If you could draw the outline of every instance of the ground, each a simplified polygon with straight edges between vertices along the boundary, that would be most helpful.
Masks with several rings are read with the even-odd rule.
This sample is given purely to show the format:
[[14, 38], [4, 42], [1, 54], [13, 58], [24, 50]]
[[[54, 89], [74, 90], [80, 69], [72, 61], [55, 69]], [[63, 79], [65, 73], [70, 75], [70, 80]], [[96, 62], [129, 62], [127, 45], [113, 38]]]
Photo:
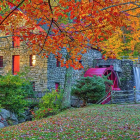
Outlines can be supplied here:
[[12, 139], [19, 140], [38, 139], [42, 139], [46, 140], [47, 139], [52, 140], [56, 139], [59, 140], [63, 139], [78, 140], [90, 139], [99, 140], [99, 139], [106, 140], [117, 139], [121, 140], [138, 139], [140, 138], [140, 113], [139, 115], [140, 109], [140, 104], [133, 105], [128, 104], [126, 105], [92, 105], [87, 107], [74, 109], [76, 108], [71, 108], [54, 116], [53, 116], [39, 120], [32, 121], [23, 123], [15, 126], [11, 126], [6, 128], [0, 129], [0, 139], [7, 140], [14, 140]]

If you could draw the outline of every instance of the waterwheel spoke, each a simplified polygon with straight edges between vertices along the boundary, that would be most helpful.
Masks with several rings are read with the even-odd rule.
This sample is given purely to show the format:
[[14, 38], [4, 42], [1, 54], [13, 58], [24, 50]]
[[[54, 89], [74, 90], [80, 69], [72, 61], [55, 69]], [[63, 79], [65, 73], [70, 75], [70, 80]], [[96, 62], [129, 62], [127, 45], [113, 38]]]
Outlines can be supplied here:
[[116, 78], [117, 80], [116, 76], [115, 79], [113, 83], [113, 87], [115, 87], [116, 83]]
[[111, 80], [113, 80], [113, 72], [111, 70]]

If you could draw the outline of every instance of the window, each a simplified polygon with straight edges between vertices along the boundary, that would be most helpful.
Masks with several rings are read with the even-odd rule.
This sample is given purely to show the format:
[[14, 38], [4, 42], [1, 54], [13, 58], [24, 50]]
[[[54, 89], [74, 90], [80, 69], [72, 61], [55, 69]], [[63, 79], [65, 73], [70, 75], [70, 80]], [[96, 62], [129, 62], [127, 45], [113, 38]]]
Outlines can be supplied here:
[[55, 83], [55, 89], [57, 93], [59, 90], [60, 83], [59, 85], [59, 83]]
[[12, 67], [13, 75], [17, 75], [17, 71], [18, 73], [20, 69], [20, 56], [18, 55], [14, 55], [12, 59]]
[[3, 67], [3, 56], [0, 56], [0, 67]]
[[32, 54], [31, 56], [30, 54], [29, 59], [30, 66], [32, 66]]
[[34, 55], [30, 55], [29, 61], [30, 65], [31, 66], [35, 66], [36, 62], [36, 56]]
[[[82, 64], [82, 60], [79, 60], [79, 63]], [[78, 69], [81, 70], [81, 68]]]
[[3, 67], [3, 56], [0, 56], [0, 67]]
[[13, 29], [12, 43], [14, 49], [15, 48], [19, 48], [20, 44], [20, 36], [19, 38], [20, 33], [19, 32], [15, 33]]
[[57, 57], [56, 62], [56, 67], [60, 67], [60, 62]]

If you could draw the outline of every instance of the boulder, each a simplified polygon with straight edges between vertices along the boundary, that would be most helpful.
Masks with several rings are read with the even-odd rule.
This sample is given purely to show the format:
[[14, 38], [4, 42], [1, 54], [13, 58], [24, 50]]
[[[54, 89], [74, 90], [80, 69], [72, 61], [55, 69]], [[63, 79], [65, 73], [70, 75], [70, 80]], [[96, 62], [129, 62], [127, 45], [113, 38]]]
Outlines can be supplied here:
[[10, 111], [9, 111], [5, 109], [1, 109], [0, 114], [4, 119], [6, 119], [10, 117]]
[[83, 100], [78, 99], [76, 96], [71, 96], [71, 106], [74, 107], [81, 107], [83, 104]]
[[6, 127], [7, 126], [16, 125], [20, 123], [22, 123], [26, 121], [31, 121], [33, 117], [30, 110], [32, 109], [28, 108], [24, 113], [21, 113], [21, 117], [19, 117], [15, 114], [5, 109], [1, 109], [0, 114], [0, 128]]
[[5, 127], [10, 125], [14, 125], [18, 124], [18, 120], [15, 114], [5, 109], [1, 109], [0, 114], [0, 123], [2, 123], [1, 126], [3, 124]]
[[0, 128], [4, 128], [5, 127], [3, 123], [1, 121], [0, 123]]
[[10, 112], [10, 118], [7, 120], [10, 120], [12, 124], [13, 125], [17, 125], [18, 124], [18, 120], [15, 114]]
[[7, 120], [3, 118], [0, 120], [0, 122], [4, 124], [5, 128], [7, 126], [9, 126]]

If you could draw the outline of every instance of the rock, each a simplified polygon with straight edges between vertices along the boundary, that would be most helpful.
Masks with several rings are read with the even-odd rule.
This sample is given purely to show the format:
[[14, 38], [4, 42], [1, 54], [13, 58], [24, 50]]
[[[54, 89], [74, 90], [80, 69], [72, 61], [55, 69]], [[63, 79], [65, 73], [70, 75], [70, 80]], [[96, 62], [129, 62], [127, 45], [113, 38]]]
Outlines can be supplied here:
[[10, 118], [10, 111], [9, 111], [5, 109], [1, 109], [0, 115], [5, 119]]
[[4, 127], [14, 125], [18, 125], [16, 124], [22, 123], [26, 121], [31, 121], [33, 117], [33, 114], [32, 116], [31, 112], [29, 107], [23, 114], [22, 112], [19, 118], [16, 114], [15, 114], [5, 109], [1, 109], [0, 116], [0, 124], [2, 128], [3, 126], [4, 124]]
[[5, 126], [1, 121], [0, 124], [0, 128], [4, 128]]
[[10, 113], [10, 117], [9, 121], [10, 119], [13, 123], [13, 125], [14, 125], [18, 124], [18, 120], [15, 114], [14, 113]]
[[0, 115], [1, 117], [1, 121], [4, 125], [5, 126], [14, 125], [18, 124], [18, 120], [15, 114], [5, 109], [1, 109]]
[[83, 100], [81, 100], [74, 96], [72, 96], [71, 99], [71, 106], [74, 107], [81, 107], [83, 103]]
[[1, 122], [1, 124], [2, 122], [5, 127], [8, 126], [9, 126], [6, 120], [7, 119], [2, 118]]

